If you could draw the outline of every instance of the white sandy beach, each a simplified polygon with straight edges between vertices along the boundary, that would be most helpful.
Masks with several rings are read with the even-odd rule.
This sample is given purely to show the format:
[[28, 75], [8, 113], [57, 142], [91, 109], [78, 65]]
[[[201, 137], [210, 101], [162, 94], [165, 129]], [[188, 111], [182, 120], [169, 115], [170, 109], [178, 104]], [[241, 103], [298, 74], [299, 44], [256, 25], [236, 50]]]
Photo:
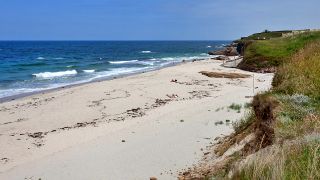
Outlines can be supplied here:
[[178, 171], [191, 166], [199, 160], [206, 151], [206, 146], [213, 142], [215, 138], [230, 134], [232, 130], [232, 125], [225, 123], [226, 120], [237, 121], [246, 113], [243, 107], [240, 113], [226, 107], [234, 103], [243, 105], [251, 100], [253, 93], [253, 77], [240, 79], [212, 78], [202, 75], [199, 71], [228, 72], [235, 72], [254, 75], [255, 93], [269, 89], [274, 74], [258, 74], [221, 66], [222, 61], [210, 60], [203, 61], [189, 62], [155, 71], [107, 81], [96, 82], [39, 94], [0, 104], [0, 179], [75, 179], [109, 179], [113, 180], [134, 179], [140, 180], [155, 177], [159, 179], [176, 179]]

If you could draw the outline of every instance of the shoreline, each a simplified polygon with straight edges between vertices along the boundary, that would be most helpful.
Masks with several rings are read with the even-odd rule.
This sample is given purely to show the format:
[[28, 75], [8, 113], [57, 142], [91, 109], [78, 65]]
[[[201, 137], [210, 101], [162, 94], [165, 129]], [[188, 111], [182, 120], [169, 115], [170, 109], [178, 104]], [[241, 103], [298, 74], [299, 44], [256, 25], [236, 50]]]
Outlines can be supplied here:
[[0, 178], [7, 179], [39, 178], [48, 179], [144, 179], [155, 176], [161, 179], [175, 179], [183, 168], [189, 167], [201, 159], [206, 147], [212, 143], [215, 138], [230, 134], [233, 130], [231, 124], [226, 121], [235, 122], [245, 114], [245, 108], [238, 112], [228, 108], [233, 103], [243, 104], [250, 102], [252, 93], [252, 77], [235, 79], [221, 78], [211, 78], [198, 73], [202, 71], [210, 71], [228, 73], [241, 73], [249, 75], [255, 74], [256, 93], [270, 89], [273, 74], [250, 73], [238, 69], [222, 67], [220, 61], [208, 59], [199, 61], [181, 63], [161, 69], [115, 79], [85, 84], [33, 95], [11, 101], [0, 103], [0, 139], [0, 147], [4, 147], [0, 153]]
[[19, 94], [0, 98], [0, 104], [6, 102], [12, 101], [23, 98], [38, 94], [46, 93], [54, 91], [58, 91], [61, 89], [65, 89], [88, 84], [97, 82], [113, 80], [114, 79], [122, 78], [139, 74], [142, 74], [148, 72], [156, 71], [161, 69], [166, 68], [173, 66], [178, 66], [176, 65], [182, 64], [188, 62], [196, 61], [200, 61], [214, 58], [214, 56], [213, 56], [211, 57], [210, 57], [198, 59], [184, 60], [184, 62], [174, 62], [163, 66], [152, 68], [149, 70], [143, 70], [136, 72], [129, 73], [116, 75], [108, 77], [104, 77], [93, 80], [86, 82], [71, 84], [64, 86], [54, 88], [43, 90], [31, 92], [23, 93]]

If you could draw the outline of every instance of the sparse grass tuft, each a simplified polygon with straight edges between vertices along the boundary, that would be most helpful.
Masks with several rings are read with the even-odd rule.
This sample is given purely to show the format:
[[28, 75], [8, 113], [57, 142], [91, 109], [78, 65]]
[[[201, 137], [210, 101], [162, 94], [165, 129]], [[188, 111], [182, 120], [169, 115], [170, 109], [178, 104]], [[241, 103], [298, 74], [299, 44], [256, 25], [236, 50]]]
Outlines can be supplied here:
[[241, 110], [242, 106], [243, 105], [239, 104], [232, 103], [228, 108], [239, 112]]
[[245, 103], [244, 108], [248, 109], [251, 108], [252, 108], [252, 103]]
[[240, 132], [244, 130], [254, 122], [256, 118], [254, 113], [252, 112], [254, 111], [248, 111], [248, 113], [247, 111], [245, 115], [241, 120], [234, 122], [233, 123], [233, 129], [234, 129], [236, 133]]

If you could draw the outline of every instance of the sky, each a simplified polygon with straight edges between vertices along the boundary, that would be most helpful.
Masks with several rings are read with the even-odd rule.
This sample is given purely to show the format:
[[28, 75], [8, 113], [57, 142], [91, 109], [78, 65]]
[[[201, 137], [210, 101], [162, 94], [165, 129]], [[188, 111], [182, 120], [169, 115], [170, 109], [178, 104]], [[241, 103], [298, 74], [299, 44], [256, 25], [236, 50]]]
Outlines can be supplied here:
[[272, 30], [320, 28], [320, 13], [319, 9], [320, 5], [320, 0], [207, 0], [0, 0], [0, 40], [231, 40], [267, 29]]

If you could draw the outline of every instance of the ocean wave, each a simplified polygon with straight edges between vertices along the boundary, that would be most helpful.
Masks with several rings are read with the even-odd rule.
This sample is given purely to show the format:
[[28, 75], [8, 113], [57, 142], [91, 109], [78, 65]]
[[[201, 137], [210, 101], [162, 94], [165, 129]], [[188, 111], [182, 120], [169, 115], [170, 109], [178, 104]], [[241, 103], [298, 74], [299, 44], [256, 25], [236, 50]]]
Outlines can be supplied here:
[[42, 57], [38, 57], [35, 59], [40, 60], [44, 60], [46, 58]]
[[31, 63], [19, 64], [13, 65], [16, 66], [20, 66], [24, 67], [33, 66], [39, 66], [48, 65], [46, 63], [42, 62], [34, 62], [36, 63]]
[[135, 73], [150, 69], [150, 67], [145, 67], [141, 68], [112, 68], [108, 70], [110, 71], [104, 71], [96, 73], [97, 75], [94, 77], [89, 80], [91, 81], [96, 79], [103, 78], [112, 76], [123, 75], [128, 74]]
[[58, 57], [56, 58], [52, 58], [56, 60], [61, 60], [66, 59], [62, 57]]
[[75, 67], [75, 65], [74, 65], [69, 65], [65, 67], [70, 68]]
[[211, 48], [213, 46], [208, 45], [207, 48]]
[[141, 51], [141, 53], [148, 54], [148, 53], [152, 53], [152, 51]]
[[36, 92], [46, 90], [51, 88], [19, 88], [17, 89], [10, 89], [0, 90], [0, 98], [11, 96], [27, 93]]
[[88, 73], [94, 73], [96, 71], [94, 70], [83, 70], [83, 72]]
[[161, 58], [161, 60], [168, 61], [172, 61], [177, 60], [177, 58], [169, 57], [164, 57], [166, 58]]
[[77, 71], [75, 70], [68, 70], [68, 71], [52, 72], [44, 72], [35, 74], [31, 74], [34, 76], [38, 78], [42, 78], [47, 79], [58, 77], [67, 76], [76, 75], [77, 73]]
[[160, 58], [160, 60], [167, 61], [176, 62], [180, 62], [184, 60], [187, 61], [196, 60], [203, 59], [209, 57], [209, 55], [207, 54], [201, 54], [201, 56], [193, 56], [177, 57], [168, 57]]
[[127, 61], [109, 61], [109, 63], [114, 64], [129, 64], [134, 63], [139, 61], [137, 60], [131, 60]]
[[137, 64], [146, 65], [148, 65], [153, 66], [155, 63], [155, 61], [141, 61], [137, 62]]

